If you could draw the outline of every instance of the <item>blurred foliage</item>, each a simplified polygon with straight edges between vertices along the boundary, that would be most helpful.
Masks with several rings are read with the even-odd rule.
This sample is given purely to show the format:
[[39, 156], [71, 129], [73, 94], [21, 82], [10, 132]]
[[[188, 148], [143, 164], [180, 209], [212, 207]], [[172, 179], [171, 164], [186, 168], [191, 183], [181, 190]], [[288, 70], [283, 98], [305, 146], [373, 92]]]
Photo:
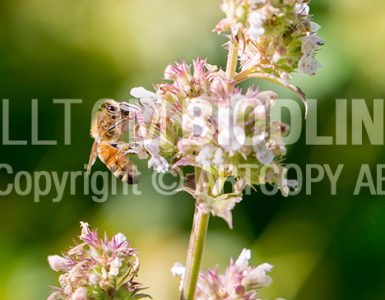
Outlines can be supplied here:
[[[58, 139], [58, 146], [0, 146], [0, 163], [10, 164], [15, 171], [84, 171], [92, 142], [89, 136], [90, 115], [94, 103], [101, 98], [129, 99], [129, 88], [140, 85], [149, 88], [161, 79], [163, 67], [178, 59], [190, 60], [197, 55], [208, 57], [211, 63], [224, 65], [226, 57], [221, 45], [224, 40], [210, 32], [221, 16], [217, 6], [219, 1], [137, 0], [5, 0], [0, 2], [0, 97], [10, 100], [11, 139], [31, 140], [31, 99], [39, 99], [39, 139]], [[372, 197], [368, 192], [353, 197], [354, 187], [361, 163], [369, 163], [375, 170], [375, 165], [383, 162], [384, 146], [370, 146], [367, 139], [364, 146], [306, 146], [304, 138], [289, 148], [288, 162], [299, 164], [304, 170], [307, 163], [345, 164], [338, 187], [338, 196], [330, 196], [330, 184], [325, 180], [314, 186], [312, 196], [300, 195], [285, 199], [280, 196], [266, 197], [257, 192], [247, 197], [234, 211], [234, 230], [230, 231], [220, 219], [211, 219], [205, 266], [224, 265], [244, 247], [253, 248], [255, 262], [267, 261], [275, 265], [273, 274], [274, 284], [267, 290], [271, 299], [280, 296], [291, 300], [356, 299], [385, 299], [385, 207], [382, 196]], [[49, 270], [46, 260], [47, 255], [64, 250], [77, 232], [80, 219], [110, 233], [123, 231], [141, 252], [142, 268], [141, 281], [146, 283], [155, 299], [177, 299], [177, 282], [168, 271], [175, 261], [184, 261], [193, 211], [193, 201], [183, 194], [170, 197], [159, 196], [150, 184], [151, 174], [145, 172], [139, 185], [142, 196], [116, 196], [98, 204], [83, 193], [82, 182], [78, 183], [76, 197], [67, 188], [65, 199], [59, 203], [52, 203], [51, 195], [34, 204], [33, 197], [12, 195], [0, 198], [0, 300], [42, 300], [48, 295], [48, 285], [56, 283], [58, 277]], [[318, 22], [324, 27], [320, 33], [327, 43], [319, 55], [324, 68], [313, 78], [296, 77], [295, 81], [306, 91], [309, 98], [319, 98], [318, 117], [320, 135], [335, 135], [335, 98], [364, 98], [370, 108], [372, 99], [384, 97], [385, 93], [385, 2], [378, 0], [313, 0], [312, 8]], [[72, 106], [72, 142], [70, 146], [64, 145], [64, 116], [62, 106], [53, 104], [52, 99], [80, 98], [84, 104]], [[12, 181], [12, 176], [0, 172], [0, 187]], [[94, 170], [106, 169], [99, 162]], [[294, 96], [282, 91], [281, 96]]]

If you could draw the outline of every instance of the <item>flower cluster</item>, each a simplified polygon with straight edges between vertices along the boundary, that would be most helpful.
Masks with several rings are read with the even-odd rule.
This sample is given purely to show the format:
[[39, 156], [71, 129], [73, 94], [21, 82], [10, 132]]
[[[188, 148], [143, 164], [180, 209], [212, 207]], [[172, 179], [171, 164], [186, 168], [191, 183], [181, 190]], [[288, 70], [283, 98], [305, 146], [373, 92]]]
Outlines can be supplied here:
[[219, 33], [228, 33], [231, 41], [239, 43], [239, 56], [242, 66], [242, 71], [246, 73], [253, 72], [262, 72], [286, 79], [293, 72], [298, 69], [305, 74], [314, 75], [320, 67], [319, 63], [314, 57], [316, 50], [324, 42], [316, 35], [321, 26], [311, 21], [309, 11], [308, 0], [223, 0], [222, 9], [227, 16], [216, 26], [215, 31]]
[[[278, 97], [273, 91], [261, 91], [257, 89], [250, 89], [245, 92], [235, 87], [228, 89], [229, 82], [223, 71], [208, 64], [205, 60], [199, 59], [194, 62], [193, 70], [185, 62], [167, 67], [164, 77], [172, 82], [157, 85], [155, 94], [140, 88], [133, 89], [131, 94], [139, 99], [142, 109], [142, 124], [136, 128], [136, 143], [142, 143], [150, 155], [149, 166], [161, 173], [170, 170], [181, 170], [187, 180], [183, 190], [193, 195], [201, 209], [208, 213], [221, 217], [232, 226], [231, 210], [242, 198], [244, 187], [262, 184], [278, 185], [284, 195], [288, 194], [289, 189], [285, 176], [285, 168], [280, 164], [287, 150], [281, 139], [288, 132], [288, 127], [280, 122], [271, 120], [271, 108]], [[224, 185], [227, 180], [233, 180], [233, 190], [224, 194]], [[195, 167], [195, 174], [189, 174], [182, 171], [186, 167]]]
[[[241, 82], [250, 78], [261, 78], [274, 81], [295, 92], [305, 101], [303, 91], [288, 82], [291, 73], [298, 69], [307, 74], [314, 74], [319, 67], [319, 63], [314, 58], [317, 49], [323, 42], [316, 34], [320, 27], [310, 19], [308, 1], [304, 0], [224, 0], [222, 6], [226, 16], [216, 27], [216, 32], [229, 34], [229, 57], [226, 71], [214, 66], [199, 58], [195, 60], [192, 67], [183, 62], [168, 66], [163, 76], [168, 82], [156, 85], [154, 93], [141, 88], [134, 88], [130, 94], [138, 100], [138, 105], [124, 105], [128, 107], [135, 107], [135, 121], [132, 129], [123, 128], [121, 132], [128, 131], [133, 134], [133, 142], [127, 148], [131, 150], [126, 153], [137, 154], [141, 159], [150, 156], [148, 166], [158, 172], [177, 171], [185, 178], [185, 184], [182, 189], [188, 192], [196, 199], [198, 207], [205, 212], [222, 218], [232, 227], [231, 211], [242, 198], [243, 189], [248, 186], [271, 184], [279, 187], [283, 195], [287, 195], [291, 187], [295, 187], [296, 182], [286, 180], [286, 168], [281, 164], [287, 150], [281, 139], [288, 131], [288, 126], [277, 121], [272, 121], [271, 109], [278, 97], [274, 92], [250, 88], [244, 92], [236, 86]], [[224, 191], [225, 183], [231, 179], [233, 183], [231, 191]], [[117, 141], [119, 145], [126, 143], [118, 137]], [[237, 62], [241, 61], [241, 67], [238, 72]], [[187, 172], [194, 167], [194, 173]]]
[[[249, 265], [249, 261], [251, 257], [251, 251], [245, 248], [235, 262], [232, 258], [230, 264], [222, 275], [217, 269], [205, 271], [200, 273], [196, 292], [196, 299], [199, 300], [215, 299], [226, 300], [236, 299], [241, 300], [260, 300], [260, 290], [271, 283], [271, 278], [266, 274], [274, 268], [269, 264], [265, 263], [255, 267]], [[180, 276], [183, 278], [185, 270], [182, 264], [176, 263], [171, 270], [174, 276]]]
[[122, 299], [133, 300], [145, 298], [149, 298], [149, 296], [139, 293], [142, 289], [140, 284], [134, 281], [139, 269], [139, 261], [136, 249], [131, 248], [129, 242], [124, 235], [120, 233], [115, 235], [110, 241], [105, 234], [104, 239], [99, 239], [96, 230], [90, 230], [87, 223], [81, 223], [82, 229], [80, 237], [82, 243], [70, 249], [65, 255], [61, 256], [55, 255], [48, 258], [50, 266], [54, 271], [63, 273], [59, 278], [61, 288], [54, 288], [47, 300], [99, 300], [106, 299], [115, 300]]

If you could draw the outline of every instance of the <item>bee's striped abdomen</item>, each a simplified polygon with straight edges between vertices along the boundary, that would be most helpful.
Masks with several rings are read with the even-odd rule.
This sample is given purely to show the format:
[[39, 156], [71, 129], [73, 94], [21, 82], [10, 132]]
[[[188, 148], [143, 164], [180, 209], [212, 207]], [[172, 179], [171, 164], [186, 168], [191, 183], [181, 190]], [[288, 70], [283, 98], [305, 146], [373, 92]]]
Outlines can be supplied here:
[[103, 143], [99, 145], [98, 154], [100, 159], [114, 175], [122, 181], [131, 184], [135, 184], [138, 182], [137, 177], [137, 172], [131, 161], [128, 159], [122, 151], [108, 143]]

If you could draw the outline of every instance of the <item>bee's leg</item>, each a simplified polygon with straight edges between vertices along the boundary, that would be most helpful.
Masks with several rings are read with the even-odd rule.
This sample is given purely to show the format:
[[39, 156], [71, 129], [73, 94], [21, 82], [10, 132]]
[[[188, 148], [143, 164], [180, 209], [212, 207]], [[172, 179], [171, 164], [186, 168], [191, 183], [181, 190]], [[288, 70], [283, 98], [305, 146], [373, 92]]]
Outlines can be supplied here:
[[129, 143], [123, 142], [121, 141], [115, 144], [113, 144], [114, 147], [118, 149], [120, 150], [118, 151], [126, 152], [128, 151], [130, 147]]
[[140, 160], [141, 159], [145, 159], [148, 158], [148, 153], [146, 152], [144, 146], [139, 143], [124, 143], [122, 142], [116, 145], [118, 149], [122, 151], [125, 155], [134, 154], [138, 156]]

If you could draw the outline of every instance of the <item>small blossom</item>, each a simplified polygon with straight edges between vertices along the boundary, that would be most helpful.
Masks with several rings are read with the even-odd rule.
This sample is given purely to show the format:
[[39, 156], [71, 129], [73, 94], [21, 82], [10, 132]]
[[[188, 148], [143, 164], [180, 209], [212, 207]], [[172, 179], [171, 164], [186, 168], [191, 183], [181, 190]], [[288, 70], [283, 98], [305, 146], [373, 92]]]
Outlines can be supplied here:
[[131, 96], [132, 96], [139, 99], [156, 99], [156, 97], [155, 93], [151, 92], [147, 90], [142, 87], [139, 87], [131, 89]]
[[90, 230], [88, 223], [81, 222], [82, 230], [80, 237], [82, 243], [69, 250], [64, 258], [55, 255], [48, 258], [51, 268], [57, 272], [64, 272], [59, 278], [60, 288], [54, 288], [48, 300], [83, 300], [104, 299], [104, 296], [113, 294], [116, 295], [116, 299], [121, 299], [134, 300], [143, 298], [145, 295], [139, 293], [142, 289], [140, 284], [136, 283], [134, 280], [137, 275], [139, 267], [139, 263], [135, 248], [130, 248], [129, 243], [124, 235], [120, 233], [115, 235], [110, 241], [105, 234], [104, 239], [99, 239], [96, 230]]
[[310, 29], [311, 33], [317, 33], [321, 28], [322, 27], [318, 24], [312, 21], [309, 22], [310, 26]]
[[157, 171], [156, 172], [160, 173], [164, 173], [168, 171], [169, 167], [169, 165], [166, 159], [160, 156], [155, 156], [151, 157], [148, 163], [148, 167], [153, 169]]
[[222, 166], [224, 163], [224, 152], [221, 148], [217, 148], [215, 152], [214, 157], [212, 161], [212, 163], [218, 166]]
[[265, 144], [261, 144], [256, 145], [256, 156], [259, 161], [264, 165], [268, 165], [268, 164], [272, 163], [275, 157], [274, 153], [271, 150], [267, 149]]
[[317, 36], [313, 35], [308, 35], [310, 36], [305, 36], [302, 40], [302, 52], [304, 56], [309, 56], [313, 55], [318, 48], [320, 46], [324, 43], [322, 39]]
[[149, 152], [151, 156], [150, 160], [148, 162], [148, 166], [149, 168], [153, 168], [155, 170], [159, 173], [163, 173], [168, 171], [169, 169], [169, 165], [166, 159], [160, 155], [160, 150], [159, 141], [155, 140], [147, 140], [145, 143], [145, 147]]
[[62, 257], [57, 255], [52, 255], [54, 256], [49, 256], [48, 259], [49, 264], [52, 270], [57, 271], [55, 272], [63, 271], [65, 270], [68, 263], [66, 259]]
[[89, 224], [84, 222], [80, 222], [82, 230], [79, 238], [84, 242], [90, 244], [94, 246], [97, 246], [99, 243], [97, 232], [96, 230], [91, 231], [89, 228]]
[[185, 268], [183, 264], [179, 262], [176, 262], [171, 269], [171, 272], [174, 277], [179, 276], [181, 277], [179, 288], [180, 291], [182, 291], [183, 287], [183, 283], [185, 271]]
[[[265, 263], [255, 267], [248, 265], [251, 258], [251, 251], [247, 249], [244, 249], [236, 261], [231, 259], [230, 264], [222, 275], [217, 269], [208, 270], [200, 273], [197, 286], [196, 297], [197, 300], [206, 300], [210, 299], [227, 300], [235, 299], [240, 300], [260, 300], [260, 291], [261, 289], [271, 284], [271, 278], [267, 275], [274, 268], [269, 264]], [[172, 270], [173, 276], [181, 276], [181, 281], [180, 286], [182, 286], [185, 269], [179, 262], [173, 266]]]
[[87, 288], [85, 287], [80, 287], [76, 289], [76, 290], [72, 295], [70, 299], [71, 300], [87, 300]]
[[116, 245], [120, 245], [127, 241], [127, 239], [125, 235], [121, 233], [119, 233], [113, 236], [113, 243]]
[[258, 42], [260, 37], [265, 33], [265, 29], [263, 28], [264, 18], [262, 14], [258, 12], [253, 12], [249, 14], [248, 22], [249, 22], [251, 26], [249, 30], [251, 40], [255, 42]]
[[319, 68], [320, 69], [321, 68], [321, 64], [317, 60], [310, 56], [306, 56], [304, 55], [299, 62], [299, 70], [303, 73], [309, 75], [315, 75]]
[[251, 251], [248, 249], [243, 249], [240, 255], [236, 261], [235, 264], [238, 268], [244, 268], [248, 266], [248, 263], [251, 258]]
[[295, 6], [296, 13], [300, 15], [307, 15], [305, 16], [309, 15], [310, 9], [309, 5], [306, 3], [297, 3]]
[[111, 262], [110, 267], [109, 276], [111, 276], [113, 277], [118, 275], [119, 273], [120, 267], [122, 266], [122, 262], [120, 258], [117, 257]]
[[207, 166], [211, 165], [213, 157], [214, 157], [215, 149], [216, 148], [209, 146], [211, 145], [207, 145], [200, 151], [196, 158], [196, 162], [201, 165], [203, 166]]

